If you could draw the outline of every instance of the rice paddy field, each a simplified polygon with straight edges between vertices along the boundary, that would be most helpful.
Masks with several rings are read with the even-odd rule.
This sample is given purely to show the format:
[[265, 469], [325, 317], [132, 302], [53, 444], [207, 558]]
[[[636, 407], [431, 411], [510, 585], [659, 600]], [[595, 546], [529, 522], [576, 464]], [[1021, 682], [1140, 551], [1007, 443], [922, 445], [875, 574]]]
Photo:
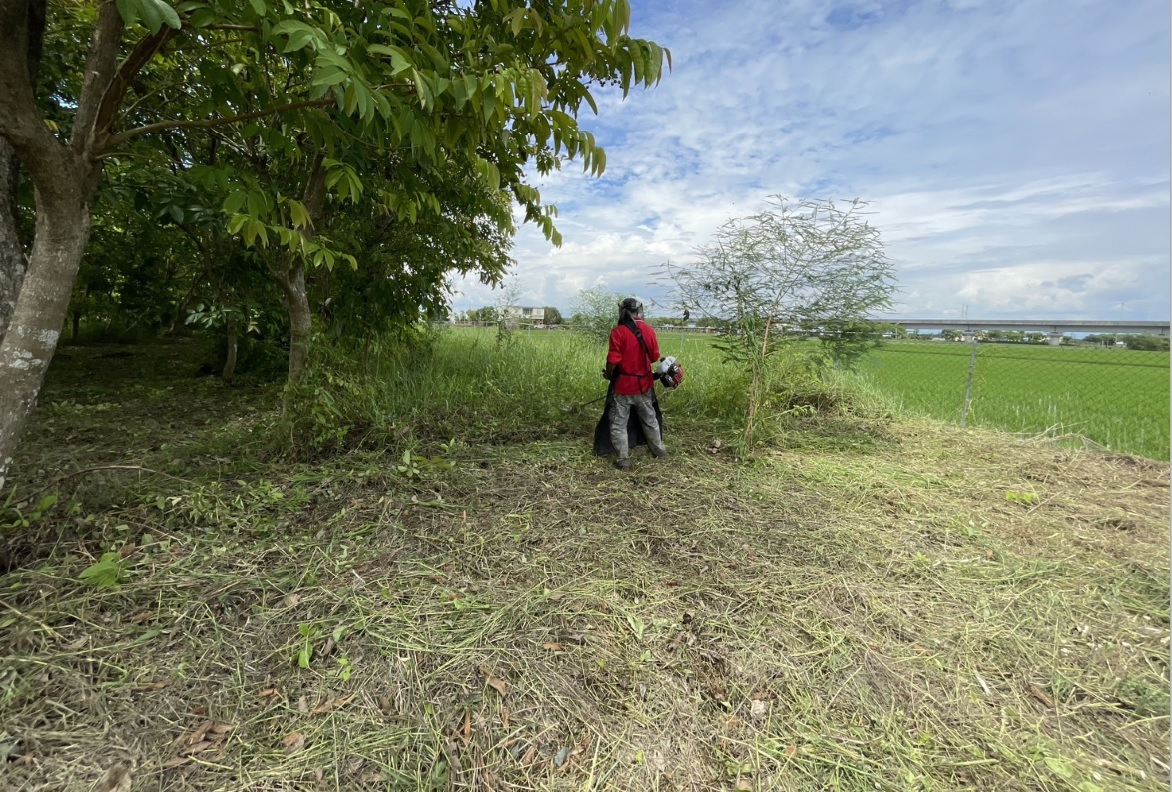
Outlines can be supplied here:
[[[1163, 352], [1005, 344], [977, 344], [967, 424], [1019, 433], [1077, 435], [1109, 449], [1164, 460], [1169, 459], [1169, 353]], [[904, 411], [954, 421], [961, 420], [972, 348], [971, 344], [940, 342], [905, 342], [888, 344], [870, 354], [859, 369], [866, 380], [883, 393], [890, 395]]]

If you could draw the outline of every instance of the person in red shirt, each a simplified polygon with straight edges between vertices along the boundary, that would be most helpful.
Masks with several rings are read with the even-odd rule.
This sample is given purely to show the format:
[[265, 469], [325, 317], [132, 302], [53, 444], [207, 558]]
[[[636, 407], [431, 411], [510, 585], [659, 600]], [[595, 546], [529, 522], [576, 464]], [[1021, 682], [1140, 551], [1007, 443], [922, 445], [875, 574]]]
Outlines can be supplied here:
[[627, 427], [632, 408], [638, 417], [653, 455], [658, 458], [667, 456], [654, 406], [654, 383], [653, 365], [659, 358], [660, 352], [655, 330], [642, 319], [642, 304], [634, 298], [626, 298], [619, 305], [619, 322], [611, 332], [604, 376], [614, 384], [610, 407], [610, 436], [616, 455], [615, 466], [621, 470], [630, 470]]

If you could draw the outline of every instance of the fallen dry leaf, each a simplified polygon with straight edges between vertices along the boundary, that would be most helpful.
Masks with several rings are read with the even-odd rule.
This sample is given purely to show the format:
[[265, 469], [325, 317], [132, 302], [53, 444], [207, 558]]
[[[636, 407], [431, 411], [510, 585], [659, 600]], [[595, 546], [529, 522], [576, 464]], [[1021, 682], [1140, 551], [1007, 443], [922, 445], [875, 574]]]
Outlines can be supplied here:
[[354, 694], [327, 700], [320, 703], [309, 712], [310, 715], [318, 715], [327, 713], [335, 709], [340, 708], [354, 698]]
[[210, 732], [214, 735], [222, 737], [235, 728], [234, 724], [222, 723], [217, 723], [211, 727]]
[[295, 732], [288, 735], [281, 740], [282, 744], [288, 754], [294, 753], [302, 749], [305, 743], [305, 738], [303, 734], [299, 732]]
[[542, 648], [554, 652], [560, 652], [564, 650], [561, 644], [554, 642], [546, 642], [542, 644]]
[[1031, 683], [1026, 685], [1026, 690], [1036, 699], [1050, 709], [1056, 709], [1056, 705], [1053, 699], [1037, 686]]
[[152, 692], [165, 688], [170, 684], [169, 681], [158, 681], [135, 687], [134, 690], [137, 692]]
[[752, 718], [761, 719], [767, 716], [768, 710], [768, 703], [761, 700], [753, 700], [751, 703], [750, 714]]
[[119, 549], [119, 556], [124, 559], [131, 555], [138, 549], [136, 545], [132, 544], [128, 544]]
[[262, 698], [269, 698], [276, 697], [280, 696], [279, 690], [275, 687], [271, 687], [261, 691], [260, 696]]
[[502, 725], [506, 730], [510, 728], [510, 718], [511, 714], [509, 708], [502, 706], [501, 711], [501, 719]]
[[130, 623], [138, 624], [153, 620], [155, 617], [155, 612], [145, 611], [130, 618]]
[[215, 725], [214, 722], [209, 720], [205, 722], [192, 733], [185, 741], [187, 745], [194, 745], [203, 741], [208, 731]]
[[170, 759], [163, 763], [163, 770], [171, 769], [180, 766], [189, 762], [191, 758], [188, 756], [177, 756]]
[[737, 782], [736, 789], [739, 792], [751, 792], [754, 788], [753, 784], [751, 780], [742, 778]]
[[190, 745], [181, 751], [181, 755], [188, 756], [194, 755], [215, 747], [216, 743], [209, 740], [204, 740], [193, 745]]
[[309, 709], [306, 697], [304, 696], [299, 697], [298, 704], [298, 709], [301, 714], [308, 714]]
[[65, 651], [75, 651], [79, 650], [85, 646], [89, 640], [88, 636], [83, 636], [71, 642], [63, 647]]
[[487, 668], [482, 666], [480, 669], [485, 678], [486, 684], [496, 690], [500, 696], [504, 697], [507, 692], [507, 683], [503, 680], [493, 675]]
[[522, 766], [528, 766], [533, 763], [536, 755], [537, 749], [535, 745], [531, 745], [522, 758], [520, 762]]
[[115, 764], [106, 771], [95, 788], [95, 792], [129, 792], [132, 784], [132, 779], [128, 767], [122, 764]]
[[198, 716], [203, 716], [208, 714], [208, 707], [205, 705], [199, 705], [191, 709], [191, 714]]
[[796, 755], [797, 749], [796, 745], [790, 744], [785, 750], [787, 757], [792, 757]]

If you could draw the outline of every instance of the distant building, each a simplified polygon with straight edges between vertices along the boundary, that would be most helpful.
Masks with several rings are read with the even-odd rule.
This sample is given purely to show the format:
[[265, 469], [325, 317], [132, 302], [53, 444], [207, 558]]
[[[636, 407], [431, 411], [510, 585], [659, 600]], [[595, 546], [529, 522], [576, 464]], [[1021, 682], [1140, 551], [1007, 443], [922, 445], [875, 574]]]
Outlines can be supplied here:
[[512, 321], [537, 325], [544, 325], [544, 307], [507, 306], [503, 309], [505, 321]]

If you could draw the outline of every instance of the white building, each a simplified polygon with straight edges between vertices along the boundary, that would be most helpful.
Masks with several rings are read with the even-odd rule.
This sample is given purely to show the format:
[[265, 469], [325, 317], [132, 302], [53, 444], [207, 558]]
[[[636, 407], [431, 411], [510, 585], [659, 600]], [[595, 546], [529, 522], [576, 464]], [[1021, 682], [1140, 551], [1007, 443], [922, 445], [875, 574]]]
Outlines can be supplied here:
[[538, 325], [544, 324], [544, 307], [507, 306], [503, 309], [505, 321], [514, 321], [522, 323]]

